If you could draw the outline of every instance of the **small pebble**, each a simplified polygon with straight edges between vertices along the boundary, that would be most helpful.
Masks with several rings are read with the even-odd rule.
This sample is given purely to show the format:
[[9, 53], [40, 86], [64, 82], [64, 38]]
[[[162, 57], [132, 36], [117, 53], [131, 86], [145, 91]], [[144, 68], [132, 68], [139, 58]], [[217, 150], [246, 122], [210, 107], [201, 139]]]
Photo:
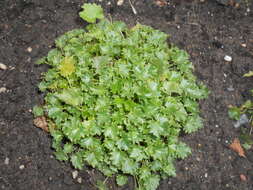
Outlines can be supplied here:
[[3, 93], [7, 91], [8, 90], [4, 87], [1, 87], [0, 89], [0, 93]]
[[9, 165], [9, 159], [10, 158], [6, 157], [4, 163], [5, 165]]
[[6, 70], [7, 68], [7, 66], [5, 64], [1, 63], [0, 64], [0, 69], [2, 70]]
[[15, 68], [16, 67], [10, 66], [10, 70], [14, 70]]
[[121, 6], [124, 2], [124, 0], [118, 0], [117, 3], [118, 6]]
[[185, 167], [186, 172], [188, 170], [190, 169], [187, 167]]
[[239, 120], [234, 123], [234, 127], [237, 128], [238, 128], [243, 125], [249, 122], [249, 120], [246, 114], [242, 114], [239, 119]]
[[240, 6], [239, 2], [238, 4], [237, 2], [235, 5], [235, 8], [239, 8]]
[[224, 59], [225, 61], [230, 62], [232, 61], [232, 57], [227, 55], [224, 57]]
[[20, 169], [22, 170], [26, 167], [24, 165], [20, 165], [19, 168]]
[[246, 8], [248, 9], [245, 11], [250, 12], [250, 8]]
[[28, 47], [27, 50], [29, 53], [32, 52], [32, 48], [30, 47]]
[[218, 126], [220, 125], [215, 125], [216, 128], [220, 127]]
[[78, 175], [78, 170], [77, 172], [76, 170], [72, 172], [72, 178], [75, 179], [76, 179], [76, 178]]
[[231, 86], [226, 89], [230, 92], [231, 92], [235, 90], [232, 86]]
[[248, 46], [244, 43], [240, 45], [243, 47], [246, 48]]
[[82, 178], [80, 176], [77, 180], [78, 183], [82, 183]]
[[208, 173], [205, 173], [204, 177], [207, 178], [208, 177]]
[[245, 175], [244, 174], [240, 174], [240, 177], [241, 181], [247, 181], [247, 179]]

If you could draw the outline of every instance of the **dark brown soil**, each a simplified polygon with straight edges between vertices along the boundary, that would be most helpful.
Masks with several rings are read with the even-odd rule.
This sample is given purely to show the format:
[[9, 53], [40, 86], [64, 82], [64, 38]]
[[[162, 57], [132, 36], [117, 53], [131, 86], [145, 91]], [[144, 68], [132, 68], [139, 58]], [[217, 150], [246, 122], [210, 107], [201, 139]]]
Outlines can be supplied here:
[[[195, 66], [198, 78], [206, 84], [211, 92], [209, 98], [201, 102], [202, 115], [205, 120], [205, 127], [200, 131], [182, 138], [192, 149], [192, 155], [186, 159], [177, 162], [177, 177], [162, 181], [159, 190], [249, 190], [253, 189], [253, 150], [247, 151], [247, 158], [240, 157], [228, 148], [232, 140], [240, 135], [240, 130], [233, 127], [233, 121], [229, 120], [227, 113], [228, 104], [239, 105], [250, 97], [248, 90], [253, 88], [252, 79], [240, 77], [245, 73], [253, 69], [253, 7], [252, 2], [247, 6], [243, 0], [238, 8], [221, 5], [213, 0], [201, 2], [196, 0], [173, 0], [168, 6], [160, 7], [154, 4], [155, 0], [131, 0], [138, 14], [134, 16], [128, 0], [120, 8], [113, 0], [109, 6], [108, 1], [103, 0], [103, 6], [108, 14], [115, 20], [122, 20], [132, 26], [138, 22], [142, 24], [150, 25], [171, 35], [171, 42], [186, 50], [191, 56], [192, 61]], [[0, 93], [0, 189], [13, 190], [25, 190], [29, 189], [48, 190], [95, 190], [94, 184], [97, 179], [103, 179], [99, 173], [89, 168], [78, 172], [82, 180], [81, 184], [70, 175], [74, 169], [68, 164], [58, 162], [52, 155], [50, 136], [32, 125], [33, 115], [28, 111], [36, 104], [41, 103], [43, 94], [39, 93], [36, 86], [39, 82], [41, 72], [47, 68], [33, 65], [35, 61], [46, 54], [54, 44], [54, 38], [72, 29], [84, 27], [85, 23], [79, 19], [78, 13], [83, 2], [82, 0], [0, 0], [0, 62], [8, 66], [7, 71], [0, 70], [0, 87], [6, 87], [8, 92]], [[233, 60], [230, 64], [223, 60], [225, 55], [232, 56]], [[110, 178], [107, 185], [112, 189], [118, 189]], [[135, 188], [131, 180], [128, 186], [120, 189], [131, 190]], [[246, 182], [240, 179], [240, 174], [246, 175]], [[32, 47], [32, 51], [28, 52], [27, 47]], [[20, 169], [20, 165], [24, 165], [24, 169]], [[247, 47], [241, 47], [244, 42]], [[250, 8], [250, 13], [245, 11]]]

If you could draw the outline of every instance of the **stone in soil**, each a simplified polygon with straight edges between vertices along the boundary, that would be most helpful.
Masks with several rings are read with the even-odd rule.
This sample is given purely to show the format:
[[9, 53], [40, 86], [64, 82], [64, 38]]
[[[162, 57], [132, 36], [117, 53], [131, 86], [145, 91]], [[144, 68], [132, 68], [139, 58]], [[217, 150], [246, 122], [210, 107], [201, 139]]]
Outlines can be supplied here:
[[10, 158], [6, 157], [4, 163], [6, 165], [10, 164], [9, 163], [9, 159]]
[[82, 183], [82, 178], [80, 176], [77, 180], [78, 183]]
[[232, 57], [227, 55], [224, 57], [224, 59], [225, 61], [230, 62], [232, 61]]
[[6, 70], [7, 68], [7, 66], [5, 64], [1, 63], [0, 64], [0, 69], [2, 70]]
[[78, 175], [78, 170], [77, 172], [76, 170], [72, 172], [72, 178], [75, 179], [76, 179], [76, 178]]
[[1, 87], [0, 89], [0, 93], [3, 93], [7, 91], [8, 90], [4, 87]]

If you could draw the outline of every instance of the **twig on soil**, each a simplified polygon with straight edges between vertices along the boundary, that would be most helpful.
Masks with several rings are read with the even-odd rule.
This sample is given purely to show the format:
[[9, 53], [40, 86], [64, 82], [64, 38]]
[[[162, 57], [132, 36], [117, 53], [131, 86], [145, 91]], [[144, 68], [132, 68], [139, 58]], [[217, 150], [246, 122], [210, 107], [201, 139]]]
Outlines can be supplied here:
[[131, 7], [134, 14], [135, 14], [136, 16], [137, 12], [131, 1], [132, 0], [129, 0], [129, 3]]
[[250, 130], [249, 134], [251, 135], [252, 134], [252, 130], [253, 126], [252, 123], [253, 115], [252, 115], [249, 121], [250, 125]]

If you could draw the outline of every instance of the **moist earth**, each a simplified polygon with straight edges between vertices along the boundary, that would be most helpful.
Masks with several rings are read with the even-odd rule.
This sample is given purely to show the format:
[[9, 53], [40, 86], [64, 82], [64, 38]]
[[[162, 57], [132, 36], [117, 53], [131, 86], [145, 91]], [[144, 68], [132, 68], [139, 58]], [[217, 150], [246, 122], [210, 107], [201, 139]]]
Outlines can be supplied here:
[[[246, 159], [239, 156], [229, 148], [229, 144], [241, 134], [240, 129], [233, 128], [233, 121], [229, 119], [227, 113], [229, 105], [238, 105], [251, 98], [249, 90], [253, 88], [252, 78], [242, 78], [243, 74], [253, 69], [253, 4], [251, 0], [239, 1], [235, 4], [223, 3], [212, 0], [175, 0], [167, 1], [168, 5], [158, 6], [156, 0], [131, 0], [132, 4], [138, 14], [133, 12], [128, 0], [125, 0], [122, 6], [117, 6], [117, 2], [103, 0], [101, 3], [109, 19], [125, 21], [131, 28], [138, 22], [156, 28], [171, 35], [169, 41], [188, 52], [195, 67], [195, 73], [198, 79], [207, 85], [211, 92], [208, 98], [200, 102], [201, 114], [204, 119], [204, 128], [193, 134], [185, 135], [180, 138], [192, 148], [192, 155], [186, 159], [176, 161], [177, 176], [161, 181], [158, 190], [253, 190], [253, 150], [246, 150]], [[84, 0], [0, 0], [0, 62], [7, 66], [8, 70], [0, 70], [0, 88], [6, 87], [6, 91], [0, 93], [0, 189], [9, 190], [25, 190], [29, 189], [48, 190], [96, 190], [95, 184], [97, 180], [105, 180], [98, 171], [86, 166], [82, 171], [78, 171], [78, 177], [73, 179], [72, 174], [74, 170], [69, 164], [57, 161], [53, 156], [50, 135], [33, 126], [33, 117], [30, 111], [34, 105], [43, 103], [43, 94], [39, 92], [37, 86], [41, 77], [41, 73], [47, 70], [47, 66], [38, 66], [33, 63], [38, 59], [46, 54], [54, 45], [54, 39], [64, 33], [72, 29], [85, 27], [86, 23], [79, 18], [78, 13]], [[110, 189], [116, 190], [121, 189], [130, 190], [134, 189], [134, 182], [131, 178], [128, 184], [121, 188], [116, 186], [112, 177], [105, 182]], [[232, 61], [227, 63], [224, 59], [225, 55], [232, 56]], [[241, 174], [245, 176], [246, 180], [240, 178]]]

